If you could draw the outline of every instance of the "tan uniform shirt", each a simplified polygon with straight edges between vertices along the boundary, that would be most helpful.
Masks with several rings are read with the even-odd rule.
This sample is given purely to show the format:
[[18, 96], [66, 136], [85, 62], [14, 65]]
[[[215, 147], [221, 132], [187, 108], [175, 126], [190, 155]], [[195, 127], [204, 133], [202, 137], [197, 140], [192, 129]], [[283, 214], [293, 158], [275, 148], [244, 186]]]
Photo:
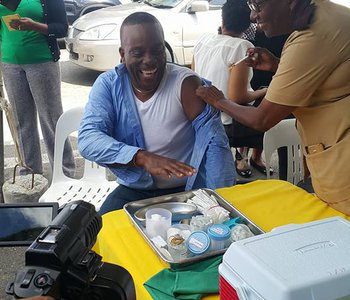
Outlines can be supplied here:
[[[327, 0], [315, 0], [316, 12], [312, 24], [309, 29], [292, 33], [285, 44], [278, 69], [271, 83], [265, 98], [272, 102], [296, 107], [293, 113], [297, 119], [297, 125], [301, 138], [308, 168], [310, 170], [313, 186], [318, 197], [327, 202], [333, 207], [350, 216], [350, 9], [332, 3]], [[308, 150], [312, 147], [316, 148], [316, 152], [311, 154]]]

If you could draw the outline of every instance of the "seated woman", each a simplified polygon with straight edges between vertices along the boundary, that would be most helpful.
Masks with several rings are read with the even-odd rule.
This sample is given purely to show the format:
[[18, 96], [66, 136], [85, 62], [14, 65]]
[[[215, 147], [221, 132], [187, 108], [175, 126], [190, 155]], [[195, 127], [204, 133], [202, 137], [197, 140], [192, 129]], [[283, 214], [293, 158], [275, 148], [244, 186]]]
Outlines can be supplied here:
[[[192, 65], [192, 69], [196, 71], [199, 75], [211, 81], [213, 85], [219, 87], [224, 93], [226, 98], [240, 104], [247, 104], [265, 95], [266, 89], [253, 91], [250, 85], [250, 81], [253, 75], [253, 70], [242, 63], [236, 65], [234, 64], [245, 57], [248, 48], [254, 47], [252, 43], [241, 38], [242, 34], [250, 25], [250, 10], [245, 0], [228, 0], [222, 8], [222, 18], [221, 33], [215, 34], [205, 34], [194, 48], [194, 55]], [[247, 160], [240, 157], [238, 151], [236, 151], [236, 170], [241, 176], [250, 177], [251, 173]], [[230, 147], [239, 147], [231, 137], [232, 123], [232, 118], [222, 112], [221, 117], [230, 141]], [[250, 145], [241, 145], [245, 147]]]

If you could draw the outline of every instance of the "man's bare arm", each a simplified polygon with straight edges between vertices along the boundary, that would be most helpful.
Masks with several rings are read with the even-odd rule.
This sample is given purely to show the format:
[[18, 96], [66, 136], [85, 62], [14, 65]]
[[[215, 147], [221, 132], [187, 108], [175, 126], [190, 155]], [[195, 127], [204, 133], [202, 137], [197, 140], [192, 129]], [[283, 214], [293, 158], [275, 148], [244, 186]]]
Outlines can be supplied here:
[[194, 120], [204, 109], [205, 105], [206, 105], [204, 101], [197, 95], [196, 94], [196, 90], [200, 85], [201, 87], [201, 80], [196, 76], [191, 76], [184, 79], [184, 80], [182, 84], [181, 93], [181, 99], [183, 108], [185, 113], [187, 117], [190, 121]]
[[237, 121], [245, 125], [260, 131], [266, 131], [275, 125], [294, 111], [295, 107], [277, 104], [269, 101], [265, 98], [258, 107], [248, 107], [237, 104], [224, 97], [223, 93], [213, 86], [211, 87], [199, 87], [196, 92], [198, 96], [199, 96], [206, 102], [220, 110], [224, 111]]

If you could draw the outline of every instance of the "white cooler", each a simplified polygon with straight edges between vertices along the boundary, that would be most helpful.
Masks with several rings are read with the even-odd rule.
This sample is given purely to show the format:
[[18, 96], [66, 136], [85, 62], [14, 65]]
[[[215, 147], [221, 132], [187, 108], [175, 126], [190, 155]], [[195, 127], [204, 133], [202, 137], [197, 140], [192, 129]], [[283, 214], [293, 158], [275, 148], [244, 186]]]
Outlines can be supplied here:
[[334, 217], [300, 225], [289, 225], [276, 228], [270, 232], [233, 243], [224, 254], [222, 263], [219, 267], [220, 279], [220, 300], [227, 300], [346, 300], [350, 300], [350, 222], [340, 217]]

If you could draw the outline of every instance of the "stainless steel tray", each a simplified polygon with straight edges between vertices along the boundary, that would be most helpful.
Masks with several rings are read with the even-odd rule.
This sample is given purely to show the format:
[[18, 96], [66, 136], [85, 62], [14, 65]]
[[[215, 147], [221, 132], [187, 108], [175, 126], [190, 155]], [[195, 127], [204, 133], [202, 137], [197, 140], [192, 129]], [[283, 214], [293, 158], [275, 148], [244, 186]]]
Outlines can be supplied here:
[[[168, 263], [172, 266], [187, 264], [224, 253], [226, 249], [208, 252], [202, 255], [195, 256], [186, 258], [176, 261], [170, 259], [157, 247], [154, 244], [146, 234], [144, 221], [142, 217], [140, 219], [140, 211], [142, 213], [146, 211], [149, 206], [155, 207], [159, 204], [170, 203], [178, 202], [180, 203], [184, 203], [195, 195], [192, 190], [184, 192], [162, 196], [141, 200], [130, 202], [124, 206], [124, 210], [136, 228], [154, 251], [162, 260]], [[230, 218], [240, 217], [243, 221], [250, 229], [255, 236], [265, 232], [256, 225], [233, 206], [213, 190], [204, 188], [200, 190], [205, 190], [209, 195], [213, 195], [217, 199], [218, 204], [230, 212]]]

